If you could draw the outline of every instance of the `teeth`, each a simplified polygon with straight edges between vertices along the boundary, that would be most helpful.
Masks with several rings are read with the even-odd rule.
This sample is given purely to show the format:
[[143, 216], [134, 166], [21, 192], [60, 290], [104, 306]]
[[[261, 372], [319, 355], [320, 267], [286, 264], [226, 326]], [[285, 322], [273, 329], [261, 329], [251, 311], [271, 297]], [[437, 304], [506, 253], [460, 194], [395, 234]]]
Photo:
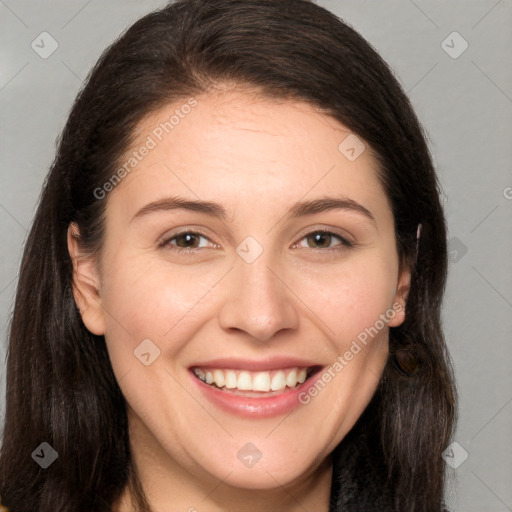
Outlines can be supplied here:
[[212, 369], [204, 370], [197, 368], [193, 371], [199, 379], [208, 384], [213, 385], [219, 388], [233, 389], [237, 389], [241, 391], [257, 391], [261, 392], [278, 391], [283, 391], [286, 387], [293, 388], [305, 381], [307, 377], [307, 368], [296, 368], [279, 370], [252, 372], [243, 370], [221, 369]]
[[250, 374], [246, 371], [241, 371], [238, 377], [237, 384], [237, 388], [240, 390], [247, 391], [251, 391], [252, 389], [252, 379]]
[[286, 385], [286, 381], [284, 373], [281, 369], [273, 376], [271, 384], [271, 390], [274, 391], [281, 390], [285, 389]]
[[226, 388], [231, 389], [233, 389], [237, 387], [237, 378], [235, 372], [232, 370], [228, 370], [225, 374], [225, 384]]
[[252, 380], [252, 390], [257, 391], [268, 392], [270, 389], [270, 376], [269, 372], [258, 372]]
[[297, 381], [297, 374], [295, 369], [293, 369], [288, 375], [286, 378], [286, 383], [288, 387], [293, 387], [296, 385]]
[[216, 386], [220, 388], [224, 387], [225, 383], [225, 379], [224, 374], [221, 370], [214, 370], [213, 375]]

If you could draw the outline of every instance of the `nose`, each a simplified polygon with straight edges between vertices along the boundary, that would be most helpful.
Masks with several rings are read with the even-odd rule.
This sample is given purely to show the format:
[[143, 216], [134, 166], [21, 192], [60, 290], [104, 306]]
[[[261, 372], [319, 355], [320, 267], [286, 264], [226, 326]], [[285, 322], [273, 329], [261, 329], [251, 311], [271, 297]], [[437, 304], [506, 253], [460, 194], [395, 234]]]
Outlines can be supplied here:
[[238, 330], [246, 333], [255, 340], [262, 341], [267, 341], [281, 331], [297, 328], [298, 322], [298, 316], [295, 304], [296, 299], [284, 277], [277, 269], [276, 265], [264, 257], [265, 252], [255, 261], [249, 264], [240, 258], [235, 264], [235, 268], [229, 275], [229, 284], [226, 288], [226, 297], [220, 312], [219, 321], [222, 328], [228, 330]]

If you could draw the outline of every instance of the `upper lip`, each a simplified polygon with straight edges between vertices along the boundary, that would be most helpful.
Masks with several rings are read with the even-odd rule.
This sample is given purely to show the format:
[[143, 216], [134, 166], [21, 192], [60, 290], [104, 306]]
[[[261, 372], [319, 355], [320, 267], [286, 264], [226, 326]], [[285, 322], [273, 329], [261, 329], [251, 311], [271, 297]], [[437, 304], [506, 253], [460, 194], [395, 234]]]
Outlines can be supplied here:
[[275, 356], [270, 358], [256, 360], [237, 358], [219, 358], [198, 363], [191, 366], [191, 368], [199, 368], [236, 369], [254, 371], [259, 371], [272, 370], [296, 367], [302, 368], [306, 368], [314, 366], [323, 366], [318, 363], [303, 359], [296, 358], [288, 356]]

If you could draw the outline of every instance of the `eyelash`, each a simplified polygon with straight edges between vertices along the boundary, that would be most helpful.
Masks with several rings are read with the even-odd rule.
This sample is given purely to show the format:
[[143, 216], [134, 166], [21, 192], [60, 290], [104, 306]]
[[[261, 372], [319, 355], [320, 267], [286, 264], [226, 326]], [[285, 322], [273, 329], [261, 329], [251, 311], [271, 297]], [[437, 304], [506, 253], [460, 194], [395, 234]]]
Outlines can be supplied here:
[[[313, 235], [320, 234], [325, 235], [329, 235], [338, 239], [341, 243], [333, 247], [314, 249], [312, 250], [335, 251], [339, 251], [354, 247], [354, 243], [348, 240], [342, 236], [334, 232], [322, 229], [318, 229], [310, 232], [303, 236], [300, 240], [301, 241]], [[209, 238], [203, 233], [196, 231], [183, 231], [173, 235], [173, 236], [162, 241], [159, 245], [159, 247], [164, 248], [172, 247], [172, 250], [178, 253], [189, 253], [195, 250], [194, 248], [184, 248], [178, 247], [170, 242], [177, 238], [186, 235], [200, 236], [209, 240]], [[293, 245], [296, 246], [298, 242]]]

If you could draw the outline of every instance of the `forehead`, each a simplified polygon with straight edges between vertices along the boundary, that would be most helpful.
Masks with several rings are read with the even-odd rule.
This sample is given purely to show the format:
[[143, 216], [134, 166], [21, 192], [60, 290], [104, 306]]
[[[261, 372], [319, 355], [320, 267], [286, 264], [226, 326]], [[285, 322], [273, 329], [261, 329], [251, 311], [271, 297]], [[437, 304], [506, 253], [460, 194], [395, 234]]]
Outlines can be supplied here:
[[[377, 176], [377, 166], [370, 147], [338, 121], [306, 103], [295, 101], [277, 101], [250, 94], [232, 91], [198, 96], [191, 101], [187, 98], [167, 106], [148, 116], [139, 124], [134, 142], [124, 158], [125, 163], [131, 156], [136, 162], [116, 188], [114, 195], [122, 194], [127, 203], [139, 205], [145, 201], [154, 200], [160, 195], [182, 193], [189, 197], [224, 201], [233, 214], [236, 208], [279, 203], [295, 202], [302, 197], [337, 193], [361, 202], [386, 207], [387, 201]], [[139, 156], [144, 147], [148, 147], [143, 157]]]

